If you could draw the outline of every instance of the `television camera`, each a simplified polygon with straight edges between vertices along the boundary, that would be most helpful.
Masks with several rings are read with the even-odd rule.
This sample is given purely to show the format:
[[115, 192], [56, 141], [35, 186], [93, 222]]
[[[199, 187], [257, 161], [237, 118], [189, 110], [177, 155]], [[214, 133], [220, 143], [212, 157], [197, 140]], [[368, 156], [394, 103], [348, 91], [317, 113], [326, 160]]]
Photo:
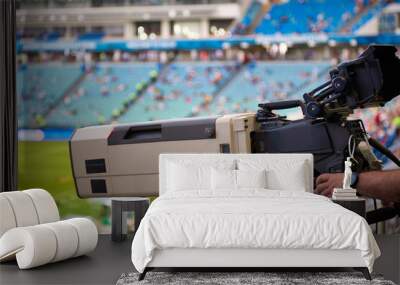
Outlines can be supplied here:
[[[294, 100], [259, 104], [258, 113], [247, 113], [198, 118], [191, 118], [128, 124], [114, 124], [81, 128], [76, 130], [70, 141], [70, 151], [74, 178], [78, 195], [82, 197], [141, 196], [158, 196], [158, 157], [160, 153], [310, 153], [314, 156], [315, 177], [322, 173], [343, 171], [344, 162], [349, 155], [352, 159], [353, 171], [363, 171], [381, 169], [381, 163], [373, 153], [372, 148], [377, 149], [400, 166], [400, 161], [386, 148], [368, 135], [361, 120], [352, 120], [348, 118], [354, 109], [384, 105], [400, 93], [400, 83], [398, 76], [400, 69], [400, 60], [396, 55], [396, 47], [374, 45], [367, 48], [357, 59], [340, 64], [330, 72], [330, 80], [304, 95], [304, 100]], [[278, 115], [273, 111], [300, 106], [304, 118], [289, 121], [286, 117]]]

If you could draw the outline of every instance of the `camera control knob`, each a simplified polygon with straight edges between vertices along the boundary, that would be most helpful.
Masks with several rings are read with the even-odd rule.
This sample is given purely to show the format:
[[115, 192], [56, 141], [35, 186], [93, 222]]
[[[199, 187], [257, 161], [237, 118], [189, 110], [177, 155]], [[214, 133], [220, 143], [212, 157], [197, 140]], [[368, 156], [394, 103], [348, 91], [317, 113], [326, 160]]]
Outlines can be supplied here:
[[320, 105], [316, 102], [312, 102], [314, 101], [307, 103], [306, 108], [306, 112], [308, 115], [309, 116], [314, 118], [319, 116], [318, 115], [320, 114], [321, 110], [321, 109]]
[[345, 89], [346, 83], [346, 82], [345, 78], [338, 76], [340, 77], [335, 77], [332, 81], [332, 85], [336, 93], [337, 92], [341, 92]]

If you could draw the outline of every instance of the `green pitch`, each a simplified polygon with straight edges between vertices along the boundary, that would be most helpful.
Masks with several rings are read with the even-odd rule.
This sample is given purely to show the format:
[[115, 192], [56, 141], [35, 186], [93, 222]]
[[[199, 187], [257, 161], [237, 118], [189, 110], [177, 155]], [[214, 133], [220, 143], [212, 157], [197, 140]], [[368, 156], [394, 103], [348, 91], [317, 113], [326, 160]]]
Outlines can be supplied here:
[[91, 216], [99, 221], [104, 214], [104, 210], [101, 205], [88, 201], [90, 200], [81, 199], [77, 196], [72, 175], [69, 157], [69, 151], [68, 142], [19, 142], [18, 157], [19, 167], [18, 165], [19, 178], [18, 185], [20, 190], [31, 188], [42, 188], [50, 192], [55, 199], [60, 211], [61, 217], [72, 216]]

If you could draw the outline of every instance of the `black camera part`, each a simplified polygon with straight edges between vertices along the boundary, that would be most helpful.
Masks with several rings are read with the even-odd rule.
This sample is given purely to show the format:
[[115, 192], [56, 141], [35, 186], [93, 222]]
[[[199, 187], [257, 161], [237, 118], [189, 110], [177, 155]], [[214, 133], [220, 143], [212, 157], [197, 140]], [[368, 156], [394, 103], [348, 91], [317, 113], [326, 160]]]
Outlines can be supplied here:
[[[374, 45], [367, 48], [357, 59], [340, 64], [330, 72], [330, 80], [302, 96], [305, 101], [297, 100], [259, 104], [259, 109], [256, 115], [257, 128], [251, 135], [252, 143], [252, 152], [310, 153], [314, 155], [314, 168], [315, 175], [331, 172], [342, 172], [344, 162], [349, 155], [349, 144], [350, 140], [355, 147], [353, 155], [353, 171], [359, 172], [371, 169], [371, 165], [365, 157], [365, 149], [363, 154], [356, 147], [362, 142], [368, 146], [372, 145], [399, 164], [389, 150], [384, 150], [370, 139], [360, 120], [350, 121], [346, 118], [357, 108], [365, 108], [375, 106], [382, 106], [400, 93], [400, 82], [396, 76], [400, 70], [400, 60], [396, 55], [396, 48], [392, 46]], [[300, 106], [303, 114], [303, 119], [291, 121], [273, 112], [275, 110], [287, 109]]]

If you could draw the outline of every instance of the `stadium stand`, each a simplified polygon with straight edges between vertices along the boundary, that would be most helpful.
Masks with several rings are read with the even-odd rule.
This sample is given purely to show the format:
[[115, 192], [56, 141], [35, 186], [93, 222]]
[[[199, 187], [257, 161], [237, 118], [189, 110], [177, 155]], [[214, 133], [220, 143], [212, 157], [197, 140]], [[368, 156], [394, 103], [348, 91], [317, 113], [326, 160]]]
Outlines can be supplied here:
[[57, 63], [29, 64], [20, 66], [20, 67], [17, 73], [17, 91], [19, 102], [23, 102], [23, 104], [19, 104], [20, 108], [18, 111], [19, 119], [19, 124], [22, 126], [37, 126], [38, 122], [40, 126], [42, 119], [41, 115], [47, 111], [59, 98], [61, 98], [68, 89], [70, 85], [74, 83], [82, 74], [79, 64], [64, 64], [59, 62]]
[[251, 26], [260, 10], [262, 9], [262, 5], [261, 1], [256, 0], [252, 0], [248, 7], [243, 17], [234, 27], [232, 31], [233, 34], [245, 34], [250, 26]]
[[134, 91], [137, 85], [148, 80], [150, 76], [150, 72], [157, 69], [156, 63], [99, 63], [88, 73], [83, 81], [74, 89], [72, 93], [67, 95], [61, 104], [51, 111], [49, 115], [46, 119], [48, 125], [55, 127], [72, 127], [84, 126], [102, 123], [109, 121], [114, 112], [119, 109]]
[[383, 9], [386, 5], [387, 4], [383, 1], [376, 1], [376, 3], [374, 3], [368, 7], [367, 8], [360, 16], [351, 27], [350, 31], [346, 31], [348, 32], [355, 33], [364, 25], [383, 11]]
[[184, 117], [189, 115], [193, 109], [211, 99], [213, 95], [233, 73], [236, 69], [234, 62], [209, 61], [211, 62], [175, 62], [169, 65], [160, 76], [157, 82], [148, 88], [146, 93], [118, 120], [121, 122], [128, 122], [143, 121]]
[[296, 98], [300, 98], [303, 93], [309, 89], [311, 84], [321, 83], [320, 74], [330, 66], [329, 62], [297, 61], [286, 61], [270, 62], [256, 61], [246, 65], [246, 67], [241, 70], [239, 75], [222, 90], [218, 96], [210, 106], [204, 110], [200, 110], [200, 115], [223, 114], [235, 112], [241, 112], [256, 111], [258, 103], [272, 101]]
[[279, 33], [286, 34], [297, 33], [324, 32], [328, 33], [337, 31], [349, 20], [357, 13], [355, 1], [318, 0], [317, 0], [288, 0], [290, 1], [273, 4], [270, 10], [265, 16], [255, 31], [256, 33], [265, 34], [272, 34]]
[[88, 73], [83, 73], [78, 64], [54, 64], [47, 70], [41, 66], [41, 73], [35, 73], [38, 79], [31, 81], [25, 81], [27, 70], [35, 70], [41, 65], [34, 65], [18, 72], [18, 81], [33, 85], [28, 87], [32, 90], [39, 90], [48, 75], [52, 84], [46, 84], [45, 97], [32, 109], [33, 101], [44, 92], [37, 92], [34, 98], [26, 97], [26, 85], [17, 84], [19, 97], [24, 103], [19, 111], [20, 127], [78, 127], [106, 123], [111, 121], [126, 122], [133, 122], [194, 116], [212, 115], [236, 112], [255, 111], [259, 102], [288, 99], [299, 97], [322, 80], [320, 74], [326, 75], [327, 68], [331, 65], [327, 62], [303, 61], [280, 61], [276, 62], [254, 61], [243, 65], [233, 61], [215, 61], [193, 62], [177, 61], [166, 66], [153, 83], [150, 74], [158, 68], [156, 63], [98, 63]]

